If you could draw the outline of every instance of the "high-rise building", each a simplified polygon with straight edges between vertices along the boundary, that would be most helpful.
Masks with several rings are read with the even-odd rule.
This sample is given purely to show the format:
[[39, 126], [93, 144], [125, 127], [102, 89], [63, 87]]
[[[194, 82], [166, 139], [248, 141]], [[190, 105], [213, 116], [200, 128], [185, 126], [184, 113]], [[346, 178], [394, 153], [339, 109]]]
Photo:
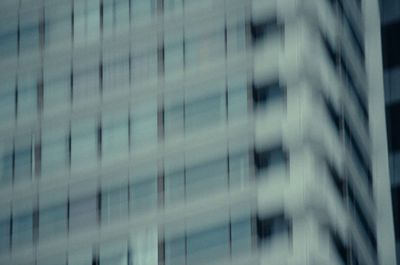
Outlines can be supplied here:
[[394, 265], [395, 261], [385, 125], [378, 2], [374, 0], [40, 0], [2, 0], [0, 6], [0, 264], [33, 265], [106, 265], [297, 264]]
[[386, 113], [388, 140], [390, 175], [392, 187], [392, 198], [395, 231], [397, 259], [399, 262], [400, 256], [400, 171], [400, 124], [398, 120], [400, 116], [400, 52], [398, 48], [400, 45], [400, 1], [392, 0], [380, 0], [382, 31], [382, 47], [383, 59], [384, 79], [385, 95]]

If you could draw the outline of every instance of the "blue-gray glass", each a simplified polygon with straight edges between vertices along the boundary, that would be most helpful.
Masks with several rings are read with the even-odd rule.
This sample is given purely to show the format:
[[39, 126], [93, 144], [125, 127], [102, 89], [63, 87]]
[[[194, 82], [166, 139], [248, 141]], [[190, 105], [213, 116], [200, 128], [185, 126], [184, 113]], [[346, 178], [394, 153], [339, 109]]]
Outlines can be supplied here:
[[215, 94], [190, 102], [186, 102], [185, 113], [185, 128], [186, 132], [190, 132], [214, 125], [222, 121], [225, 111], [224, 109], [225, 105], [225, 98], [220, 94]]
[[138, 213], [140, 213], [144, 211], [153, 210], [157, 207], [157, 180], [155, 176], [154, 177], [134, 183], [130, 187], [130, 199], [131, 211], [134, 216]]
[[189, 265], [200, 264], [212, 261], [216, 261], [225, 258], [229, 257], [229, 229], [228, 225], [221, 226], [195, 233], [187, 236], [187, 264]]
[[184, 265], [185, 263], [185, 238], [183, 237], [179, 237], [171, 240], [166, 240], [165, 245], [165, 264], [168, 265]]
[[15, 182], [31, 180], [32, 158], [32, 151], [30, 147], [24, 147], [26, 148], [16, 149], [15, 152], [15, 163], [14, 176], [14, 180]]
[[33, 241], [33, 218], [32, 213], [28, 214], [13, 217], [12, 230], [12, 244], [16, 247], [28, 244], [31, 244]]
[[39, 45], [39, 26], [37, 21], [27, 26], [24, 26], [20, 28], [20, 52], [25, 53], [27, 52], [38, 51]]
[[6, 153], [1, 157], [0, 166], [0, 181], [1, 185], [7, 185], [11, 183], [12, 179], [12, 169], [13, 165], [12, 164], [12, 160], [13, 158], [12, 153]]
[[74, 232], [79, 230], [83, 228], [94, 227], [97, 225], [97, 201], [95, 196], [90, 196], [92, 197], [88, 197], [78, 200], [70, 202], [69, 221], [69, 231]]
[[251, 251], [252, 245], [252, 241], [251, 220], [249, 216], [248, 218], [240, 219], [242, 220], [233, 221], [231, 225], [231, 248], [232, 256], [238, 256], [242, 255], [247, 254]]
[[178, 171], [176, 172], [170, 173], [166, 173], [165, 176], [165, 202], [166, 206], [172, 205], [175, 203], [184, 201], [185, 188], [184, 183], [185, 183], [184, 178], [184, 172], [182, 171]]
[[11, 29], [10, 31], [0, 33], [0, 54], [1, 58], [5, 58], [9, 57], [11, 58], [16, 56], [17, 54], [17, 32], [16, 27], [15, 29]]
[[[8, 123], [13, 122], [15, 118], [15, 90], [13, 89], [9, 89], [8, 87], [8, 89], [4, 91], [0, 91], [0, 125]], [[14, 84], [9, 84], [12, 85]]]
[[6, 218], [7, 219], [4, 219], [0, 220], [0, 254], [9, 251], [10, 235], [10, 220]]
[[65, 235], [67, 231], [67, 204], [65, 203], [57, 206], [53, 206], [49, 208], [41, 209], [39, 213], [39, 240], [45, 240], [51, 237], [62, 235]]
[[186, 198], [190, 200], [191, 199], [198, 198], [202, 195], [204, 195], [204, 192], [211, 193], [219, 190], [223, 190], [227, 189], [228, 184], [227, 173], [227, 159], [220, 159], [218, 160], [209, 162], [204, 164], [189, 168], [187, 168], [186, 173]]
[[103, 191], [101, 197], [101, 223], [108, 223], [114, 220], [122, 219], [128, 215], [128, 186], [117, 188], [107, 191]]

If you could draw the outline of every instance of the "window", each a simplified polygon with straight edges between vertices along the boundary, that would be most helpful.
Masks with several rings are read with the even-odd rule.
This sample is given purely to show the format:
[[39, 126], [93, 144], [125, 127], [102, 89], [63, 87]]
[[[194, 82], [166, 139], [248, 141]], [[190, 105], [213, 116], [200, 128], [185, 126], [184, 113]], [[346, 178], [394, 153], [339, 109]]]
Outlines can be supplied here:
[[236, 54], [245, 51], [246, 47], [246, 28], [245, 21], [243, 20], [238, 23], [227, 29], [227, 48], [228, 58], [235, 55]]
[[79, 249], [75, 250], [70, 250], [68, 254], [68, 265], [93, 265], [92, 261], [93, 259], [92, 249], [89, 247], [83, 246], [79, 246]]
[[210, 261], [214, 261], [229, 257], [229, 227], [227, 224], [204, 231], [198, 232], [187, 236], [187, 264], [190, 265], [201, 264], [206, 263]]
[[151, 18], [156, 12], [156, 0], [131, 0], [131, 14], [132, 20], [134, 23], [138, 21]]
[[133, 151], [145, 149], [149, 147], [153, 147], [157, 144], [158, 138], [158, 131], [157, 127], [158, 123], [157, 112], [157, 102], [151, 102], [145, 108], [140, 110], [134, 109], [132, 113], [131, 127], [131, 147]]
[[288, 234], [290, 233], [290, 224], [289, 222], [284, 215], [279, 215], [275, 216], [266, 218], [262, 218], [258, 217], [257, 220], [257, 232], [258, 238], [261, 243], [268, 241], [272, 238], [277, 235]]
[[246, 152], [243, 153], [235, 154], [229, 156], [229, 177], [230, 187], [233, 188], [237, 188], [245, 186], [249, 179], [249, 154]]
[[0, 220], [0, 255], [9, 251], [10, 249], [9, 242], [10, 244], [10, 219], [4, 219]]
[[255, 162], [257, 169], [262, 170], [278, 166], [285, 166], [286, 168], [288, 161], [288, 155], [286, 150], [284, 150], [282, 146], [277, 146], [279, 147], [270, 148], [269, 150], [259, 151], [261, 152], [256, 152], [255, 157]]
[[177, 237], [177, 238], [166, 240], [165, 245], [165, 264], [168, 265], [185, 265], [185, 255], [186, 251], [185, 244], [185, 237]]
[[66, 235], [67, 229], [67, 204], [65, 203], [59, 205], [50, 207], [48, 208], [40, 209], [39, 216], [39, 239], [45, 241], [49, 238], [58, 236], [62, 235]]
[[100, 253], [99, 257], [100, 265], [128, 265], [128, 248], [127, 241], [115, 241], [111, 242], [103, 243], [100, 247]]
[[18, 104], [17, 113], [19, 119], [36, 113], [37, 109], [37, 79], [35, 75], [30, 75], [26, 74], [18, 77]]
[[231, 224], [231, 252], [233, 257], [242, 255], [243, 254], [249, 254], [252, 248], [252, 238], [251, 221], [250, 217], [246, 218], [245, 218], [234, 221]]
[[157, 228], [144, 228], [136, 233], [131, 237], [132, 257], [133, 264], [148, 265], [158, 265], [158, 243]]
[[0, 49], [0, 54], [1, 58], [15, 58], [17, 54], [17, 27], [16, 23], [12, 23], [8, 26], [10, 30], [0, 32], [0, 44], [1, 42]]
[[25, 147], [17, 148], [16, 147], [15, 154], [15, 159], [14, 164], [15, 162], [14, 175], [14, 181], [17, 182], [25, 180], [31, 180], [32, 174], [31, 176], [32, 170], [32, 150], [30, 146]]
[[32, 213], [28, 213], [30, 214], [18, 215], [13, 217], [12, 230], [12, 240], [13, 248], [18, 248], [23, 245], [32, 244], [33, 242], [33, 218]]
[[205, 97], [195, 100], [191, 102], [186, 102], [185, 117], [185, 128], [186, 132], [190, 132], [203, 129], [210, 126], [221, 122], [225, 120], [225, 98], [223, 94], [219, 93], [220, 94], [209, 95]]
[[119, 59], [104, 63], [103, 68], [103, 88], [105, 93], [110, 92], [112, 93], [119, 90], [125, 89], [129, 87], [129, 61], [128, 57], [123, 59]]
[[34, 21], [33, 23], [28, 23], [30, 24], [25, 26], [25, 25], [20, 28], [20, 42], [19, 40], [20, 46], [20, 51], [21, 53], [39, 51], [39, 25], [38, 21]]
[[174, 11], [181, 10], [182, 12], [183, 4], [183, 0], [164, 0], [164, 11]]
[[140, 181], [136, 181], [130, 185], [130, 206], [132, 214], [135, 215], [141, 212], [146, 211], [153, 210], [157, 208], [157, 180], [156, 175], [150, 177]]
[[[149, 50], [145, 51], [141, 54], [137, 54], [132, 56], [131, 61], [131, 76], [133, 83], [137, 83], [138, 81], [149, 80], [149, 79], [154, 80], [158, 77], [158, 73], [157, 54], [156, 48]], [[149, 0], [145, 0], [143, 1], [149, 2]]]
[[71, 131], [71, 167], [73, 170], [90, 167], [95, 165], [97, 161], [97, 146], [96, 125], [94, 120], [83, 120], [81, 121], [73, 121]]
[[130, 0], [103, 0], [103, 28], [105, 33], [110, 33], [108, 32], [116, 31], [129, 28], [129, 10]]
[[119, 112], [104, 116], [102, 124], [102, 138], [101, 136], [102, 144], [102, 157], [103, 161], [107, 161], [116, 160], [122, 156], [120, 155], [127, 155], [129, 150], [129, 144], [128, 121], [128, 112]]
[[262, 106], [272, 102], [278, 101], [283, 99], [285, 95], [284, 89], [282, 87], [279, 83], [280, 82], [270, 82], [272, 83], [264, 84], [259, 86], [253, 85], [253, 95], [254, 105], [257, 106]]
[[251, 27], [251, 35], [254, 43], [256, 43], [260, 41], [265, 39], [268, 35], [269, 36], [277, 34], [282, 34], [283, 32], [283, 26], [284, 25], [279, 22], [278, 22], [276, 17], [272, 18], [268, 18], [267, 20], [262, 21], [252, 22]]
[[66, 166], [68, 161], [68, 154], [67, 139], [65, 131], [53, 129], [52, 131], [48, 130], [43, 130], [42, 135], [41, 158], [41, 176], [45, 177], [54, 175], [58, 175], [66, 170]]
[[12, 181], [13, 159], [13, 155], [11, 151], [10, 152], [4, 151], [1, 156], [0, 165], [0, 185], [6, 185], [11, 183]]
[[166, 78], [168, 78], [177, 74], [178, 73], [183, 73], [183, 68], [184, 68], [183, 64], [184, 60], [183, 49], [183, 42], [181, 41], [177, 43], [165, 43], [164, 50], [164, 69]]
[[14, 82], [8, 82], [6, 81], [2, 86], [0, 93], [0, 125], [5, 124], [11, 122], [13, 122], [15, 118], [15, 89], [14, 91], [15, 86]]
[[210, 62], [210, 60], [221, 59], [225, 58], [225, 35], [222, 29], [218, 31], [211, 34], [204, 34], [203, 36], [191, 37], [192, 38], [185, 37], [185, 67], [191, 68], [205, 63]]
[[166, 100], [164, 104], [164, 136], [166, 140], [173, 138], [177, 136], [182, 136], [184, 131], [184, 119], [183, 98], [181, 101], [177, 102], [169, 102]]
[[46, 3], [45, 8], [45, 43], [46, 47], [54, 47], [58, 45], [63, 44], [71, 43], [72, 30], [71, 15], [71, 5], [69, 4], [64, 5], [61, 7], [58, 5], [47, 5]]
[[70, 202], [69, 219], [69, 231], [74, 232], [84, 228], [92, 227], [92, 228], [97, 226], [97, 200], [96, 196], [88, 197], [76, 200]]
[[188, 199], [194, 198], [204, 194], [204, 192], [210, 193], [214, 191], [219, 190], [226, 188], [228, 183], [227, 174], [227, 159], [220, 159], [220, 160], [208, 162], [198, 166], [190, 167], [186, 169], [186, 195]]
[[127, 185], [122, 187], [116, 188], [105, 191], [102, 192], [101, 197], [101, 221], [105, 224], [109, 223], [114, 220], [122, 219], [128, 215], [128, 189]]
[[73, 29], [74, 34], [74, 38], [75, 42], [84, 40], [94, 40], [99, 37], [100, 19], [100, 15], [99, 0], [74, 0], [73, 7], [74, 5], [74, 31]]
[[184, 201], [185, 189], [184, 182], [185, 184], [184, 177], [184, 173], [183, 169], [175, 172], [169, 172], [165, 173], [165, 203], [168, 207], [168, 205], [172, 205], [175, 203]]
[[238, 75], [238, 77], [233, 77], [228, 80], [228, 117], [229, 121], [230, 121], [247, 116], [248, 107], [247, 90], [247, 79], [246, 75]]
[[60, 69], [61, 67], [57, 66], [57, 69], [62, 71], [52, 72], [51, 66], [46, 66], [44, 69], [44, 89], [43, 93], [44, 103], [44, 111], [55, 110], [64, 107], [69, 106], [70, 102], [71, 94], [70, 96], [71, 90], [70, 71], [69, 66], [64, 67]]
[[84, 102], [88, 101], [94, 98], [99, 95], [99, 85], [100, 87], [99, 78], [99, 66], [92, 66], [92, 68], [88, 69], [89, 68], [83, 69], [74, 68], [73, 85], [73, 102], [80, 102], [78, 101]]

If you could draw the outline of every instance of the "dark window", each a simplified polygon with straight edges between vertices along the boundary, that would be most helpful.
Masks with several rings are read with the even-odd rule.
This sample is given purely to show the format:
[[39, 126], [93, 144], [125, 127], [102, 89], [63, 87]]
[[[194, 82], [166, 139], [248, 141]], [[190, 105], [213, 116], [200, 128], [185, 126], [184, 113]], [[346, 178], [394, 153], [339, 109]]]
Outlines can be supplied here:
[[345, 265], [350, 264], [350, 249], [345, 245], [344, 244], [339, 236], [336, 232], [332, 231], [330, 231], [331, 236], [334, 249], [336, 250], [337, 254]]
[[345, 197], [345, 193], [346, 189], [345, 181], [342, 178], [338, 173], [336, 169], [333, 165], [328, 162], [328, 171], [334, 183], [337, 190], [342, 197], [343, 198]]
[[400, 52], [398, 48], [400, 45], [400, 39], [399, 35], [400, 29], [400, 20], [395, 23], [390, 24], [382, 27], [382, 34], [383, 62], [384, 68], [394, 68], [400, 65]]
[[271, 35], [279, 32], [283, 32], [283, 24], [278, 22], [276, 17], [259, 22], [254, 22], [254, 20], [251, 24], [251, 33], [252, 39], [255, 43], [265, 38], [267, 35]]
[[264, 218], [257, 217], [256, 224], [257, 232], [257, 236], [260, 242], [266, 241], [266, 240], [270, 239], [273, 235], [285, 233], [285, 232], [290, 233], [291, 229], [289, 220], [282, 214], [276, 216]]
[[283, 98], [285, 93], [283, 88], [280, 86], [279, 82], [275, 81], [268, 84], [257, 86], [253, 84], [253, 98], [254, 104], [255, 106], [260, 105], [266, 104], [268, 102]]
[[387, 128], [389, 147], [389, 151], [391, 152], [400, 151], [400, 122], [398, 122], [398, 117], [400, 117], [400, 102], [397, 102], [397, 103], [389, 105], [386, 109], [386, 115], [388, 120], [387, 124]]
[[288, 160], [288, 154], [286, 150], [284, 150], [282, 146], [278, 146], [267, 150], [259, 151], [255, 151], [255, 160], [256, 168], [259, 170], [265, 169], [271, 166], [281, 164], [287, 164]]

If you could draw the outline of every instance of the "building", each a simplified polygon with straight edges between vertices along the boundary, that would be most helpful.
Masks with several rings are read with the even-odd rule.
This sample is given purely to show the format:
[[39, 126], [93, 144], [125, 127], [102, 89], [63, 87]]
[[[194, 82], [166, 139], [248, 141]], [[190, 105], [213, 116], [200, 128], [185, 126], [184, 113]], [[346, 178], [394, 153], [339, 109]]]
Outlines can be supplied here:
[[1, 49], [0, 204], [0, 264], [148, 265], [252, 264], [395, 264], [394, 242], [387, 161], [378, 5], [375, 0], [272, 0], [202, 0], [34, 0], [6, 1], [1, 2]]
[[400, 171], [399, 167], [400, 163], [400, 147], [399, 140], [400, 130], [397, 119], [400, 114], [400, 88], [399, 84], [400, 72], [400, 53], [397, 51], [400, 44], [400, 39], [397, 34], [400, 28], [400, 1], [380, 0], [381, 11], [383, 60], [385, 94], [386, 114], [388, 138], [389, 158], [391, 182], [392, 186], [392, 197], [396, 244], [397, 260], [399, 260], [400, 248], [399, 241], [400, 243], [400, 207], [399, 203], [400, 195]]

